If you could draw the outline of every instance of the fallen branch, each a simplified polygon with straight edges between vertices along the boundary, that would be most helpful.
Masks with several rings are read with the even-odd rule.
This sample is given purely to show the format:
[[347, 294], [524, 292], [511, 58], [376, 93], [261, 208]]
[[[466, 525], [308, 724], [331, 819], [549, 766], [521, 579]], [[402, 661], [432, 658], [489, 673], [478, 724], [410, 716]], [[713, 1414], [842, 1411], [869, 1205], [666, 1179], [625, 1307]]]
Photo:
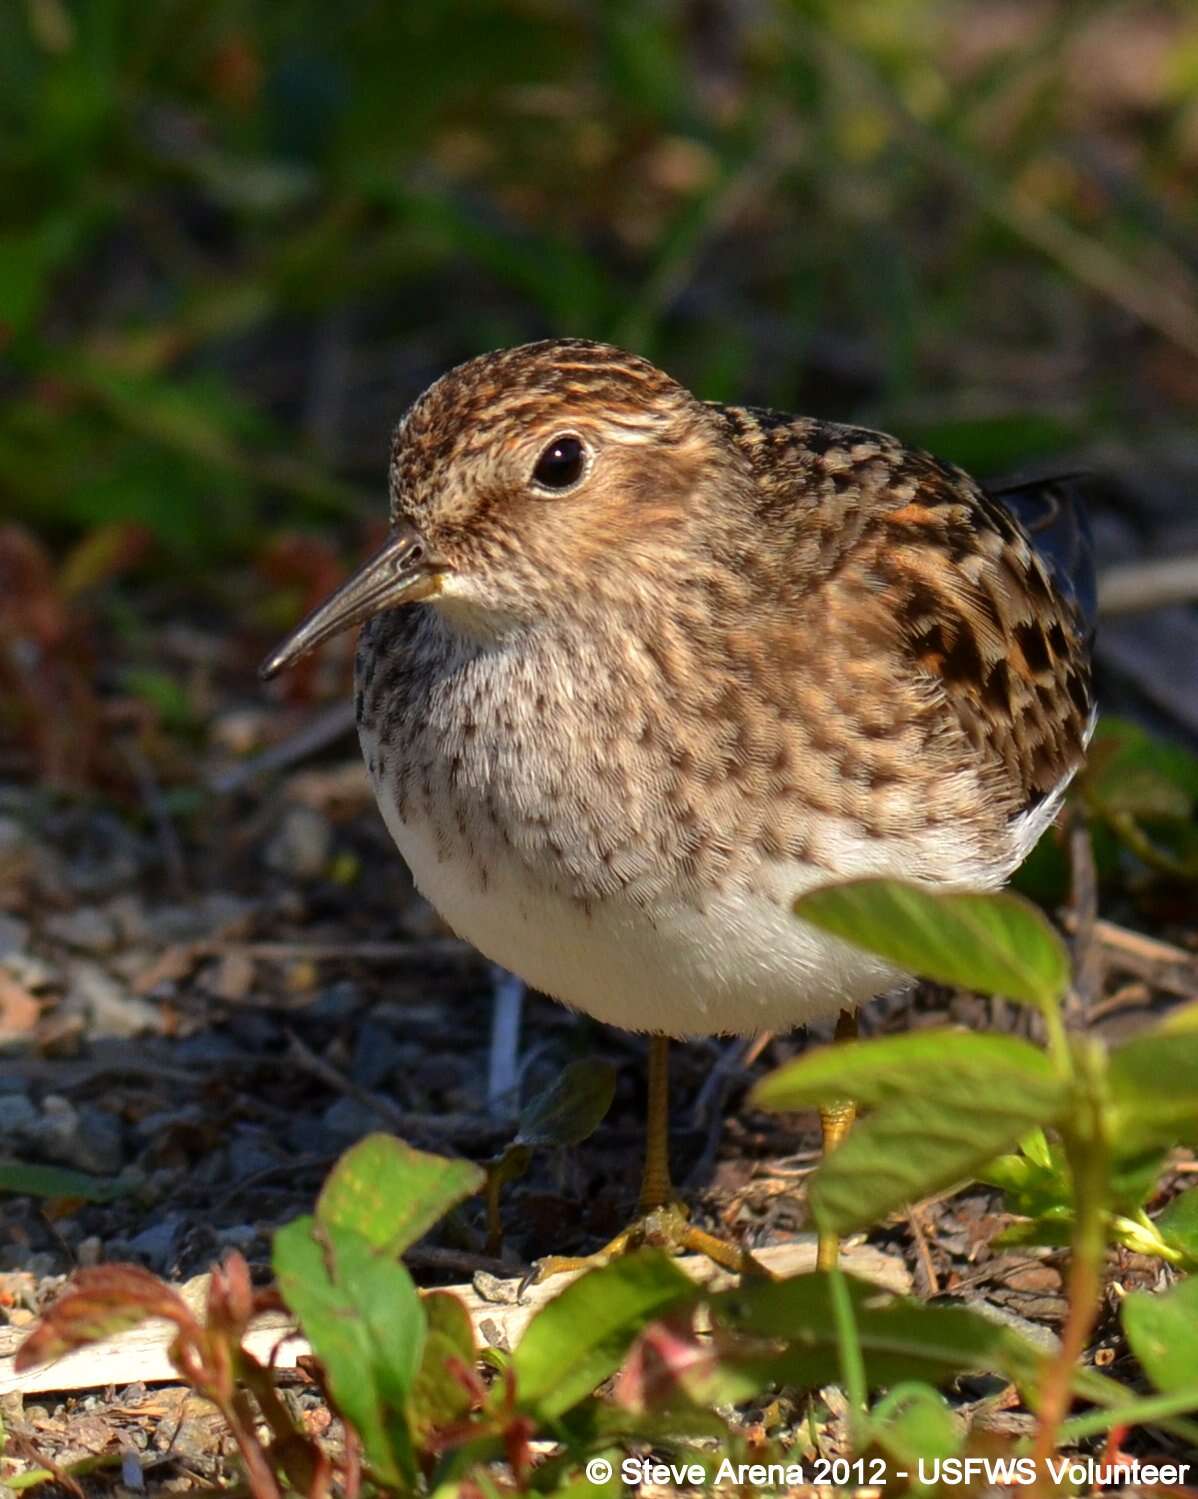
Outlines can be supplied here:
[[[173, 1323], [157, 1319], [18, 1375], [14, 1369], [14, 1353], [27, 1334], [15, 1328], [0, 1328], [0, 1395], [44, 1393], [154, 1383], [180, 1384], [184, 1381], [169, 1359], [169, 1347], [178, 1330]], [[520, 1280], [476, 1276], [474, 1285], [446, 1286], [466, 1303], [481, 1344], [509, 1348], [517, 1342], [534, 1313], [578, 1277], [564, 1273], [519, 1295]], [[285, 1313], [267, 1313], [254, 1320], [243, 1346], [261, 1362], [286, 1371], [312, 1351]], [[911, 1289], [910, 1275], [900, 1259], [863, 1244], [846, 1246], [841, 1257], [846, 1269], [891, 1291], [905, 1293]], [[778, 1275], [791, 1275], [815, 1269], [815, 1236], [807, 1236], [791, 1244], [754, 1251], [755, 1257]], [[687, 1256], [676, 1262], [685, 1273], [719, 1290], [736, 1279], [701, 1256]], [[206, 1306], [209, 1275], [202, 1275], [176, 1289], [197, 1314]]]

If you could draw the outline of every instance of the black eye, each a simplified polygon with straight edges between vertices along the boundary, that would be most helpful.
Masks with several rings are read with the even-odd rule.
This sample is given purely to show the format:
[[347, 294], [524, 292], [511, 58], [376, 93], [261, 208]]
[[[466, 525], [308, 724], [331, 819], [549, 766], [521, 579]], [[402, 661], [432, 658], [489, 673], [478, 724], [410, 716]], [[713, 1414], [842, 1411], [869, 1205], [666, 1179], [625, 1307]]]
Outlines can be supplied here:
[[533, 471], [534, 482], [546, 488], [556, 490], [566, 489], [577, 483], [583, 475], [586, 465], [586, 450], [581, 440], [574, 435], [563, 435], [558, 437], [543, 451]]

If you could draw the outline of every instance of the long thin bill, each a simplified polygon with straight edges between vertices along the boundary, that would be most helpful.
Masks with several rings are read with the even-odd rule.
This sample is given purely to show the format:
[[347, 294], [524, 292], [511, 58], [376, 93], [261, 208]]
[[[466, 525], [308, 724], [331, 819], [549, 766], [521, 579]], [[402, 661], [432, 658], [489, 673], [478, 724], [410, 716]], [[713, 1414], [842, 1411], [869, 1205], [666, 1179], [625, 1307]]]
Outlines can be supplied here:
[[396, 526], [386, 544], [360, 567], [330, 598], [313, 610], [258, 668], [262, 679], [271, 678], [332, 637], [385, 610], [435, 595], [438, 587], [439, 571], [418, 531], [406, 522]]

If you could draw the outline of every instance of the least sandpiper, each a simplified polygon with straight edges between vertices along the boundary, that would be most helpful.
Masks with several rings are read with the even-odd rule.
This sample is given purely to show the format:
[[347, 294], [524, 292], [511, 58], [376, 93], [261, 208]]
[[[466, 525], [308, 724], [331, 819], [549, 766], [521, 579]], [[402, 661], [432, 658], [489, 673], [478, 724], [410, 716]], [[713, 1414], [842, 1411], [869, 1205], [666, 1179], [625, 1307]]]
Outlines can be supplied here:
[[[1082, 758], [1092, 714], [1088, 640], [1091, 583], [1075, 517], [1038, 494], [989, 495], [963, 471], [879, 432], [760, 409], [705, 403], [647, 361], [601, 343], [556, 339], [483, 355], [447, 373], [414, 402], [397, 429], [390, 462], [391, 535], [385, 546], [266, 661], [270, 675], [340, 630], [362, 622], [355, 697], [362, 745], [383, 817], [423, 893], [457, 932], [536, 988], [608, 1023], [662, 1038], [779, 1030], [852, 1010], [902, 978], [885, 963], [795, 919], [793, 901], [814, 885], [882, 874], [947, 888], [992, 889], [1005, 883], [1051, 821]], [[671, 1200], [665, 1140], [665, 1041], [651, 1047], [651, 1114], [642, 1208], [659, 1210]], [[1049, 516], [1042, 539], [1024, 527], [1029, 502]]]

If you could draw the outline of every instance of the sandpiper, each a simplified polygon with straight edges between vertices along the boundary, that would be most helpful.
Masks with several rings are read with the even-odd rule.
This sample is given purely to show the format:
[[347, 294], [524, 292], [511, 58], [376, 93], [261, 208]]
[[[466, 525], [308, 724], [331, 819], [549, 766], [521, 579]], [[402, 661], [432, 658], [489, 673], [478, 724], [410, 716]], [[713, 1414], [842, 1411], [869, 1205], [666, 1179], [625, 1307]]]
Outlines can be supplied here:
[[[896, 876], [938, 887], [984, 889], [1002, 886], [1050, 823], [1082, 758], [1093, 712], [1089, 666], [1093, 581], [1077, 516], [1041, 493], [988, 494], [963, 471], [879, 432], [765, 410], [704, 402], [646, 360], [587, 340], [549, 340], [484, 355], [449, 372], [417, 399], [400, 422], [391, 454], [389, 540], [263, 664], [269, 676], [335, 633], [361, 622], [355, 688], [360, 739], [384, 819], [423, 893], [457, 932], [536, 988], [603, 1021], [651, 1035], [650, 1124], [641, 1206], [659, 1236], [671, 1201], [666, 1135], [666, 1037], [779, 1030], [845, 1012], [902, 980], [892, 967], [795, 919], [792, 902], [812, 886], [868, 875]], [[1024, 523], [1030, 505], [1048, 520], [1035, 541]], [[711, 1247], [675, 1220], [673, 1241]]]

